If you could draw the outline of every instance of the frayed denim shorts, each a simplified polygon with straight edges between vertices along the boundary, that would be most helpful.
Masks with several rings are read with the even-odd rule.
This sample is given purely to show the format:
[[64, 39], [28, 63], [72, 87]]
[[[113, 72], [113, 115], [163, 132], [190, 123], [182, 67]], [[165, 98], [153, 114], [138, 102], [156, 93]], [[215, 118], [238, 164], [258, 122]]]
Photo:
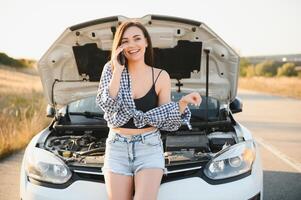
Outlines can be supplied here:
[[157, 129], [142, 134], [132, 135], [125, 135], [113, 132], [111, 129], [109, 133], [106, 142], [106, 146], [104, 160], [104, 165], [102, 168], [102, 172], [109, 171], [124, 175], [132, 176], [136, 175], [139, 170], [149, 168], [159, 168], [163, 170], [163, 174], [166, 174], [167, 170], [165, 166], [164, 154], [160, 131]]

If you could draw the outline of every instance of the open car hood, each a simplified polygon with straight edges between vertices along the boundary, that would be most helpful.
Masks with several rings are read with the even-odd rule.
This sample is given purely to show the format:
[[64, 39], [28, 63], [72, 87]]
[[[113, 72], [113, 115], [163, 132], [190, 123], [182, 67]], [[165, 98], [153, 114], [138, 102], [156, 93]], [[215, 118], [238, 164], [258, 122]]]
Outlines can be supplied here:
[[[135, 18], [145, 25], [151, 36], [154, 50], [155, 60], [155, 67], [164, 69], [169, 73], [172, 80], [172, 90], [178, 90], [180, 84], [180, 90], [188, 92], [193, 91], [198, 91], [204, 96], [206, 92], [206, 66], [208, 63], [208, 95], [218, 99], [223, 103], [230, 103], [236, 97], [239, 71], [239, 58], [238, 54], [210, 29], [203, 23], [191, 20], [167, 16], [152, 15], [148, 15], [141, 18]], [[56, 106], [63, 106], [73, 101], [90, 96], [95, 95], [97, 91], [102, 68], [109, 58], [114, 34], [118, 25], [127, 18], [123, 16], [113, 16], [83, 23], [67, 28], [42, 57], [38, 63], [38, 69], [43, 84], [44, 92], [49, 104]]]

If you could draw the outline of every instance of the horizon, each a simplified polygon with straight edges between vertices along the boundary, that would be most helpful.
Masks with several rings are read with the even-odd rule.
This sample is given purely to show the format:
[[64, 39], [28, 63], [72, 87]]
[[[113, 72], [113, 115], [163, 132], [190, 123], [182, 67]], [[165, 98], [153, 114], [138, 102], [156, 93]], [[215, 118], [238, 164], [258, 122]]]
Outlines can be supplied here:
[[[240, 56], [242, 55], [238, 56], [241, 58], [245, 58], [260, 57], [270, 57], [285, 56], [300, 56], [301, 59], [301, 53], [294, 53], [292, 54], [270, 54], [260, 55], [244, 56]], [[24, 57], [15, 57], [6, 53], [7, 52], [0, 51], [0, 53], [3, 53], [12, 58], [20, 60], [18, 59], [24, 59], [29, 60], [38, 61], [39, 59]]]
[[[10, 30], [0, 32], [0, 51], [12, 57], [20, 59], [22, 58], [39, 60], [42, 56], [54, 42], [64, 31], [68, 27], [88, 21], [110, 16], [121, 15], [132, 18], [135, 17], [141, 17], [150, 14], [166, 15], [190, 19], [202, 22], [208, 26], [242, 57], [284, 55], [301, 54], [301, 26], [299, 26], [298, 19], [301, 19], [301, 13], [297, 11], [301, 6], [301, 1], [295, 0], [282, 1], [268, 0], [261, 0], [245, 1], [233, 0], [225, 1], [213, 0], [209, 2], [201, 0], [197, 1], [191, 0], [185, 0], [186, 11], [181, 3], [169, 0], [162, 2], [155, 0], [151, 2], [143, 2], [136, 0], [130, 0], [127, 2], [117, 0], [113, 0], [104, 4], [96, 0], [89, 0], [85, 2], [75, 2], [69, 3], [65, 1], [54, 0], [50, 2], [42, 2], [35, 0], [28, 0], [25, 2], [18, 2], [18, 0], [3, 0], [0, 22], [3, 30]], [[132, 3], [136, 5], [131, 7]]]

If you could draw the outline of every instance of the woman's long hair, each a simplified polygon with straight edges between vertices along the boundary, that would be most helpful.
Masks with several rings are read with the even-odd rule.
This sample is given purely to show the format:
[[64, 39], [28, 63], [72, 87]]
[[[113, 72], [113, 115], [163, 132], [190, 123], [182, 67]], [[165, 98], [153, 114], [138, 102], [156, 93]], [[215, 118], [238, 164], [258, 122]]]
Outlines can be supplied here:
[[124, 34], [124, 33], [128, 28], [133, 26], [137, 27], [142, 30], [143, 33], [147, 41], [147, 45], [148, 44], [145, 51], [144, 60], [147, 65], [152, 66], [153, 66], [153, 50], [150, 36], [148, 32], [144, 26], [139, 22], [134, 20], [128, 20], [130, 21], [125, 21], [121, 23], [118, 27], [114, 36], [113, 45], [112, 43], [111, 59], [114, 54], [117, 48], [121, 45], [122, 38]]

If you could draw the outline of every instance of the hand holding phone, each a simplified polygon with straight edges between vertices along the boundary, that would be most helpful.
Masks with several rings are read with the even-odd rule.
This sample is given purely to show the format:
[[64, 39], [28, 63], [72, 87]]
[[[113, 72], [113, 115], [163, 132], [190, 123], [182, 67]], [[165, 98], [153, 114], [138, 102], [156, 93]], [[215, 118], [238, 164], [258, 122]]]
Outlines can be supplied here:
[[123, 50], [122, 53], [121, 51], [117, 57], [117, 61], [118, 61], [120, 65], [125, 65], [125, 58]]
[[114, 72], [115, 71], [115, 67], [118, 71], [122, 72], [124, 68], [125, 67], [127, 62], [126, 58], [124, 54], [124, 45], [120, 45], [122, 46], [119, 46], [116, 50], [114, 55], [111, 60], [112, 64], [112, 68]]

